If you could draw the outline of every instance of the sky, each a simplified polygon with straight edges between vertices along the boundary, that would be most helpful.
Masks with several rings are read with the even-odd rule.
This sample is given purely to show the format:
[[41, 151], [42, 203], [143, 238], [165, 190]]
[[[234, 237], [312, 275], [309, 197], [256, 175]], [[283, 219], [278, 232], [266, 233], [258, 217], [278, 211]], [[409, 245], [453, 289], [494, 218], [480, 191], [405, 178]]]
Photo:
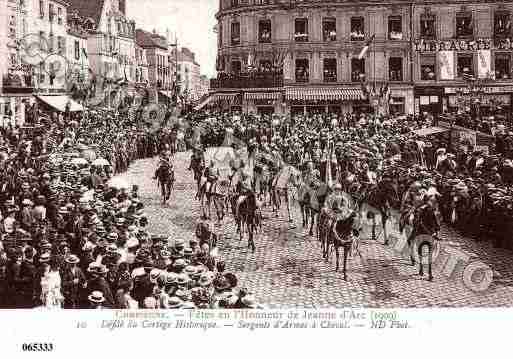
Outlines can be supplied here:
[[217, 45], [217, 36], [214, 32], [214, 27], [216, 24], [215, 14], [218, 9], [219, 0], [127, 0], [127, 17], [136, 21], [136, 27], [149, 31], [155, 30], [162, 35], [166, 35], [166, 29], [169, 29], [173, 41], [175, 32], [177, 34], [179, 47], [187, 47], [196, 54], [196, 60], [201, 66], [201, 73], [211, 77], [215, 77], [215, 68]]

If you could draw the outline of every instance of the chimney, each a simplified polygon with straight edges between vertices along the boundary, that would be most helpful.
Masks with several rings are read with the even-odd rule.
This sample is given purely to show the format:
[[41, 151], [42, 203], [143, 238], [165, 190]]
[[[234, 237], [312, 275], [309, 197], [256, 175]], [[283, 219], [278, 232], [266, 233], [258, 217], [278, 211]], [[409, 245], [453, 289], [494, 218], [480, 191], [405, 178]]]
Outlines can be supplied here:
[[122, 14], [126, 16], [126, 0], [119, 0], [119, 10]]

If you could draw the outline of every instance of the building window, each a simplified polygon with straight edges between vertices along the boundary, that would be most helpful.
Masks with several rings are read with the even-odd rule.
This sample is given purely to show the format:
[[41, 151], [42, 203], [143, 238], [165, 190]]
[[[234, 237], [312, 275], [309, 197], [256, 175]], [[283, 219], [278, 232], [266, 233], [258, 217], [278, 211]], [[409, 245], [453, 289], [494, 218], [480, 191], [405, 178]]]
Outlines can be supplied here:
[[262, 43], [270, 43], [271, 41], [271, 20], [262, 20], [260, 21], [259, 22], [259, 42]]
[[473, 56], [470, 54], [458, 54], [457, 57], [457, 73], [459, 78], [467, 78], [472, 77], [474, 73], [473, 64]]
[[42, 62], [39, 67], [39, 83], [42, 84], [45, 82], [45, 71], [46, 71], [44, 66], [45, 66], [43, 62]]
[[238, 22], [233, 22], [231, 25], [231, 42], [232, 46], [239, 45], [240, 45], [240, 23]]
[[74, 44], [74, 54], [75, 60], [79, 60], [80, 58], [80, 45], [79, 41], [75, 41]]
[[223, 27], [221, 22], [219, 25], [218, 39], [219, 43], [219, 47], [222, 47], [223, 45]]
[[337, 80], [337, 63], [336, 59], [331, 58], [329, 59], [324, 59], [323, 62], [323, 76], [324, 82], [336, 82]]
[[58, 10], [58, 24], [61, 25], [63, 24], [62, 12], [62, 8], [59, 7]]
[[231, 5], [232, 7], [236, 7], [239, 6], [239, 0], [231, 0]]
[[510, 14], [506, 12], [499, 12], [494, 14], [494, 33], [495, 37], [509, 37], [511, 32], [511, 25]]
[[45, 5], [43, 0], [40, 0], [39, 3], [39, 10], [40, 18], [44, 18], [45, 14]]
[[327, 18], [323, 19], [323, 38], [324, 42], [332, 41], [336, 41], [336, 19], [334, 18]]
[[389, 16], [388, 23], [389, 40], [401, 40], [403, 39], [402, 26], [402, 17], [400, 16]]
[[435, 60], [435, 56], [422, 56], [420, 59], [420, 69], [421, 73], [420, 76], [421, 80], [426, 81], [432, 81], [436, 80]]
[[57, 43], [58, 53], [61, 54], [65, 51], [65, 39], [63, 37], [59, 36], [57, 38]]
[[362, 17], [352, 17], [351, 20], [351, 31], [350, 35], [351, 37], [351, 41], [362, 41], [365, 39], [364, 26], [364, 18]]
[[390, 58], [389, 59], [389, 80], [392, 81], [403, 81], [402, 57], [392, 57]]
[[233, 61], [232, 60], [231, 66], [232, 74], [236, 74], [236, 75], [240, 74], [242, 69], [242, 65], [241, 61], [237, 60]]
[[53, 22], [56, 14], [55, 13], [54, 5], [50, 3], [49, 6], [49, 18], [50, 22]]
[[459, 37], [472, 37], [473, 35], [473, 27], [472, 14], [470, 13], [460, 13], [456, 15], [456, 36]]
[[436, 19], [435, 16], [431, 15], [423, 15], [421, 16], [420, 25], [420, 29], [421, 37], [425, 39], [435, 39], [436, 37], [435, 24]]
[[13, 15], [10, 16], [9, 25], [9, 35], [7, 35], [11, 38], [16, 38], [16, 17]]
[[353, 82], [357, 82], [364, 81], [365, 79], [365, 59], [361, 59], [353, 58], [351, 61], [351, 81]]
[[297, 59], [295, 65], [296, 65], [295, 70], [296, 83], [297, 82], [308, 82], [309, 80], [309, 61], [306, 59]]
[[54, 46], [54, 36], [51, 32], [48, 39], [48, 50], [49, 52], [53, 52]]
[[294, 35], [296, 43], [297, 42], [308, 42], [308, 19], [304, 18], [299, 18], [301, 19], [295, 19], [295, 31]]
[[511, 55], [507, 53], [496, 53], [495, 56], [495, 78], [498, 80], [502, 80], [511, 79]]

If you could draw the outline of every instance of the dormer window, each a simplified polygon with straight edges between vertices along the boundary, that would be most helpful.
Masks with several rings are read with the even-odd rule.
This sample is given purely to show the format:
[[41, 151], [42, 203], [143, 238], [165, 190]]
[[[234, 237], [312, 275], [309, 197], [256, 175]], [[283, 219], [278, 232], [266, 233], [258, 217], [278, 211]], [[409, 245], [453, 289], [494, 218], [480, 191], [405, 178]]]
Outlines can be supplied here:
[[466, 13], [461, 13], [457, 14], [456, 19], [456, 35], [458, 38], [465, 37], [472, 37], [473, 35], [473, 23], [472, 14], [470, 13], [464, 12]]

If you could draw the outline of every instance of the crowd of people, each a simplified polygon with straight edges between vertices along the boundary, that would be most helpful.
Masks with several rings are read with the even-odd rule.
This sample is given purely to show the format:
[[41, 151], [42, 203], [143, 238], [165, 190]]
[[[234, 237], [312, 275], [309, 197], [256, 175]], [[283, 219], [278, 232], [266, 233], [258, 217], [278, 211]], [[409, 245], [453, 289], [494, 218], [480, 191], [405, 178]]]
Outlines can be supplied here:
[[[437, 135], [421, 136], [411, 130], [435, 126], [434, 116], [379, 116], [360, 114], [328, 114], [290, 117], [248, 114], [244, 115], [215, 112], [189, 114], [189, 123], [200, 125], [204, 128], [202, 142], [209, 146], [218, 146], [223, 143], [226, 128], [232, 128], [235, 136], [250, 146], [256, 147], [261, 151], [277, 155], [286, 162], [304, 170], [314, 167], [315, 181], [326, 181], [326, 162], [332, 160], [332, 178], [341, 183], [348, 192], [362, 191], [364, 186], [378, 182], [383, 178], [392, 179], [397, 192], [395, 207], [400, 210], [402, 198], [412, 186], [424, 191], [436, 186], [441, 215], [445, 222], [477, 240], [493, 237], [498, 244], [510, 245], [509, 238], [513, 230], [511, 225], [513, 217], [513, 163], [508, 145], [513, 136], [504, 124], [498, 121], [493, 124], [494, 143], [489, 147], [489, 153], [473, 148], [470, 144], [451, 142], [450, 137]], [[274, 163], [267, 163], [272, 168]]]
[[238, 288], [237, 277], [225, 271], [225, 265], [200, 238], [163, 237], [150, 232], [137, 186], [129, 186], [113, 176], [126, 171], [131, 162], [139, 158], [152, 157], [171, 146], [173, 142], [173, 131], [161, 130], [154, 131], [144, 123], [110, 110], [95, 109], [77, 113], [52, 113], [49, 118], [39, 116], [26, 126], [1, 128], [0, 144], [0, 308], [229, 308], [258, 308], [254, 295], [243, 288]]

